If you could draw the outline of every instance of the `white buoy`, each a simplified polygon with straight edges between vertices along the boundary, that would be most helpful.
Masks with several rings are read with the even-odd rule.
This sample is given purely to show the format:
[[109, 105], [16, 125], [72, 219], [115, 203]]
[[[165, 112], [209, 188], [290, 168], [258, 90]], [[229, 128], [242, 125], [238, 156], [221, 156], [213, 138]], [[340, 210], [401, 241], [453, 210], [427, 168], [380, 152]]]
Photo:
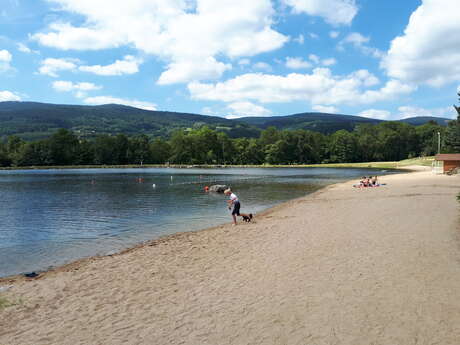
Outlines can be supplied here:
[[155, 188], [156, 188], [156, 184], [152, 184], [152, 187]]

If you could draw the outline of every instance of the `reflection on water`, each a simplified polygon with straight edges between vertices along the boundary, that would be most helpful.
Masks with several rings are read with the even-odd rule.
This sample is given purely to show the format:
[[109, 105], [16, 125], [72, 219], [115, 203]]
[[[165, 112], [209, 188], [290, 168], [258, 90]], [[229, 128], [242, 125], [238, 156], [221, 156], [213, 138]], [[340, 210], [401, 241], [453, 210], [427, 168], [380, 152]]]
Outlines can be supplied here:
[[41, 270], [83, 257], [117, 251], [143, 241], [172, 233], [208, 227], [230, 221], [223, 194], [204, 193], [204, 186], [214, 184], [226, 184], [231, 186], [242, 202], [242, 211], [255, 213], [281, 202], [307, 194], [328, 184], [376, 172], [362, 169], [291, 168], [287, 169], [171, 169], [103, 169], [0, 171], [0, 277], [32, 270]]

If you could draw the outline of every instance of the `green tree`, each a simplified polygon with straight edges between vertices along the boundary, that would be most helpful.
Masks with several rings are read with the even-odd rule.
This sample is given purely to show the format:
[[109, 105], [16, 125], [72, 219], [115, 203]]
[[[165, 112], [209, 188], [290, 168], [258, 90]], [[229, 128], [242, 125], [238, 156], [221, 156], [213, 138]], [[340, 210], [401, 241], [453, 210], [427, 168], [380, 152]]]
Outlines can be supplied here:
[[150, 151], [149, 138], [144, 134], [137, 136], [132, 139], [129, 144], [130, 156], [130, 161], [133, 163], [142, 164], [149, 159]]
[[6, 145], [4, 143], [0, 141], [0, 166], [4, 167], [9, 166], [10, 166], [12, 162], [8, 154]]
[[55, 133], [48, 139], [48, 143], [50, 152], [51, 164], [56, 165], [69, 165], [74, 164], [77, 160], [79, 153], [79, 142], [77, 137], [71, 132], [65, 129], [60, 129]]
[[[456, 110], [458, 115], [456, 120], [453, 120], [449, 122], [446, 130], [445, 137], [446, 151], [449, 152], [456, 153], [460, 152], [460, 107], [454, 106], [455, 110]], [[458, 94], [460, 102], [460, 91]]]
[[358, 160], [357, 151], [357, 141], [355, 136], [351, 133], [345, 130], [340, 130], [331, 135], [329, 148], [330, 154], [330, 162], [354, 162]]
[[171, 155], [171, 148], [168, 142], [160, 138], [156, 138], [150, 145], [150, 159], [151, 159], [150, 163], [157, 164], [162, 164], [167, 163]]
[[23, 147], [24, 149], [25, 143], [22, 139], [17, 136], [8, 136], [6, 147], [8, 157], [11, 162], [12, 166], [17, 166], [21, 158]]

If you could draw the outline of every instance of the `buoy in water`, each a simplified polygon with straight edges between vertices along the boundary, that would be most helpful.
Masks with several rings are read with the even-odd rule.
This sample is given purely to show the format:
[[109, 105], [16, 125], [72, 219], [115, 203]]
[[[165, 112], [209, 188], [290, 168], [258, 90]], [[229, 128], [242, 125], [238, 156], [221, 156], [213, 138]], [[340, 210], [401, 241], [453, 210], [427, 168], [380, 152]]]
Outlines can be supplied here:
[[208, 192], [209, 191], [209, 187], [207, 186], [205, 186], [204, 189], [205, 192]]
[[152, 187], [155, 188], [156, 188], [156, 184], [152, 184]]

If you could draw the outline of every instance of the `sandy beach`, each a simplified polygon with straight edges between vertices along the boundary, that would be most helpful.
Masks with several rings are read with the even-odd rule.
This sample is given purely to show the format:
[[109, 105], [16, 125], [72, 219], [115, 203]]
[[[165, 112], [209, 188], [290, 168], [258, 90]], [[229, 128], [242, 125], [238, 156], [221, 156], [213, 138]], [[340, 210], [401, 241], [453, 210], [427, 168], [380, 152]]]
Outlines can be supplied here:
[[37, 279], [0, 279], [0, 286], [13, 286], [0, 294], [16, 305], [0, 310], [0, 345], [83, 344], [194, 344], [198, 345], [251, 344], [309, 345], [344, 344], [357, 345], [460, 344], [460, 206], [455, 197], [460, 191], [460, 176], [433, 175], [429, 170], [381, 177], [384, 186], [377, 188], [352, 188], [353, 181], [334, 185], [307, 196], [289, 202], [256, 216], [254, 223], [226, 224], [215, 228], [170, 236], [112, 256], [84, 260], [46, 273]]

